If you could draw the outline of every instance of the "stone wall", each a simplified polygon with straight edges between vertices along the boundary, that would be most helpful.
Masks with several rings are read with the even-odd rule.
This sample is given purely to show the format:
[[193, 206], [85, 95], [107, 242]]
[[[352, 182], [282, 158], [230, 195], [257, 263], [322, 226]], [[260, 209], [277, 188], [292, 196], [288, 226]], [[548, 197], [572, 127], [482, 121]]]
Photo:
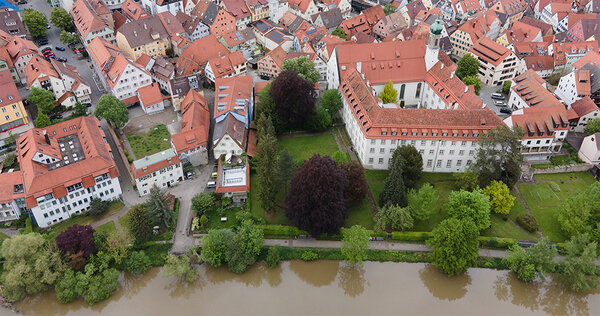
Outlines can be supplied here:
[[592, 164], [587, 164], [581, 163], [583, 164], [577, 164], [561, 166], [557, 166], [544, 169], [540, 169], [532, 168], [533, 174], [545, 174], [556, 173], [577, 172], [581, 172], [590, 170], [593, 166]]

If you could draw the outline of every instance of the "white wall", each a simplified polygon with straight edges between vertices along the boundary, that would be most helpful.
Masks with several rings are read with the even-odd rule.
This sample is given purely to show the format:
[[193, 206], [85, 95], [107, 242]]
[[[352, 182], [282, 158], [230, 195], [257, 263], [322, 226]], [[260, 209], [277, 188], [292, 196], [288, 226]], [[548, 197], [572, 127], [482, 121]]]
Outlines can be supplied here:
[[144, 196], [148, 194], [151, 187], [155, 184], [160, 188], [166, 188], [175, 185], [181, 181], [183, 181], [183, 170], [180, 162], [176, 164], [171, 166], [166, 167], [151, 174], [146, 176], [135, 179], [137, 189], [140, 196]]

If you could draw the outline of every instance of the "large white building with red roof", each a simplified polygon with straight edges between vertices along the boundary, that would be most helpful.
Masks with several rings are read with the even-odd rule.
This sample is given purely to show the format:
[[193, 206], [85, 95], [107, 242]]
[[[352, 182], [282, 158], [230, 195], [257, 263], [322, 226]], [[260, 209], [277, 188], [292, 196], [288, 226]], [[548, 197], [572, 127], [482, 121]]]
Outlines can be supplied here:
[[[400, 146], [412, 145], [422, 154], [425, 172], [460, 172], [473, 165], [478, 147], [479, 136], [503, 123], [475, 94], [473, 88], [466, 86], [454, 74], [456, 67], [444, 53], [440, 53], [435, 40], [440, 27], [434, 26], [428, 47], [422, 40], [385, 42], [372, 44], [348, 44], [336, 46], [329, 61], [328, 87], [338, 88], [343, 98], [342, 116], [358, 157], [366, 168], [387, 169], [395, 149]], [[394, 103], [384, 104], [378, 97], [384, 85], [391, 81], [398, 92], [399, 99]], [[437, 56], [438, 61], [430, 60], [432, 56]]]
[[20, 171], [0, 174], [0, 202], [4, 204], [9, 203], [21, 211], [28, 211], [39, 227], [47, 227], [88, 210], [92, 199], [112, 200], [119, 198], [122, 193], [118, 178], [119, 174], [109, 145], [97, 119], [93, 117], [80, 117], [43, 128], [33, 128], [17, 139], [17, 158], [20, 165]]

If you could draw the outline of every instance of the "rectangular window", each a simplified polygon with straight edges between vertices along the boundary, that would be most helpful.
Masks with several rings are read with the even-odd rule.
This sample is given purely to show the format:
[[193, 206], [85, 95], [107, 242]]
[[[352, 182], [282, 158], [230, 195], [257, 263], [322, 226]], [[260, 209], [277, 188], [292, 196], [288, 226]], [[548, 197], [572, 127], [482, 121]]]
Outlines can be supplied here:
[[437, 160], [436, 165], [437, 168], [441, 167], [442, 161], [443, 160]]
[[446, 166], [446, 168], [450, 168], [452, 163], [452, 160], [448, 160]]
[[457, 160], [457, 164], [456, 162], [457, 167], [461, 166], [462, 162], [462, 160]]
[[383, 164], [383, 158], [379, 158], [378, 163], [379, 164]]
[[373, 164], [374, 159], [373, 158], [369, 158], [369, 164]]
[[430, 168], [432, 165], [433, 160], [431, 159], [430, 158], [427, 162], [427, 168]]
[[385, 152], [385, 148], [380, 148], [380, 154], [384, 154]]

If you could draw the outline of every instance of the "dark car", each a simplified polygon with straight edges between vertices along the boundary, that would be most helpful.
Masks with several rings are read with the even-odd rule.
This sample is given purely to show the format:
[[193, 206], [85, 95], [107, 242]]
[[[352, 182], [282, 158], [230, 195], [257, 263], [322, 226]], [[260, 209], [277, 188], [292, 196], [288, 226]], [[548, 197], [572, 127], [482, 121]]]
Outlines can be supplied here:
[[512, 111], [510, 109], [506, 108], [501, 108], [500, 111], [502, 113], [508, 114], [512, 114]]
[[89, 108], [90, 107], [93, 105], [90, 103], [83, 103], [84, 106]]
[[55, 55], [53, 54], [48, 56], [46, 56], [52, 59], [56, 59]]
[[50, 47], [46, 47], [42, 49], [41, 48], [41, 52], [51, 51], [53, 49]]
[[65, 48], [61, 46], [56, 46], [55, 48], [60, 51], [65, 51]]
[[48, 43], [48, 39], [46, 38], [42, 38], [38, 40], [38, 45], [47, 45]]
[[17, 3], [20, 5], [28, 4], [27, 3], [27, 1], [22, 0]]
[[271, 78], [267, 75], [260, 75], [260, 78], [264, 80], [270, 80]]
[[62, 119], [63, 117], [63, 115], [59, 113], [55, 114], [54, 114], [49, 117], [49, 118], [53, 120], [58, 119]]
[[58, 60], [56, 61], [63, 62], [67, 62], [67, 59], [62, 57], [60, 57], [56, 59]]

